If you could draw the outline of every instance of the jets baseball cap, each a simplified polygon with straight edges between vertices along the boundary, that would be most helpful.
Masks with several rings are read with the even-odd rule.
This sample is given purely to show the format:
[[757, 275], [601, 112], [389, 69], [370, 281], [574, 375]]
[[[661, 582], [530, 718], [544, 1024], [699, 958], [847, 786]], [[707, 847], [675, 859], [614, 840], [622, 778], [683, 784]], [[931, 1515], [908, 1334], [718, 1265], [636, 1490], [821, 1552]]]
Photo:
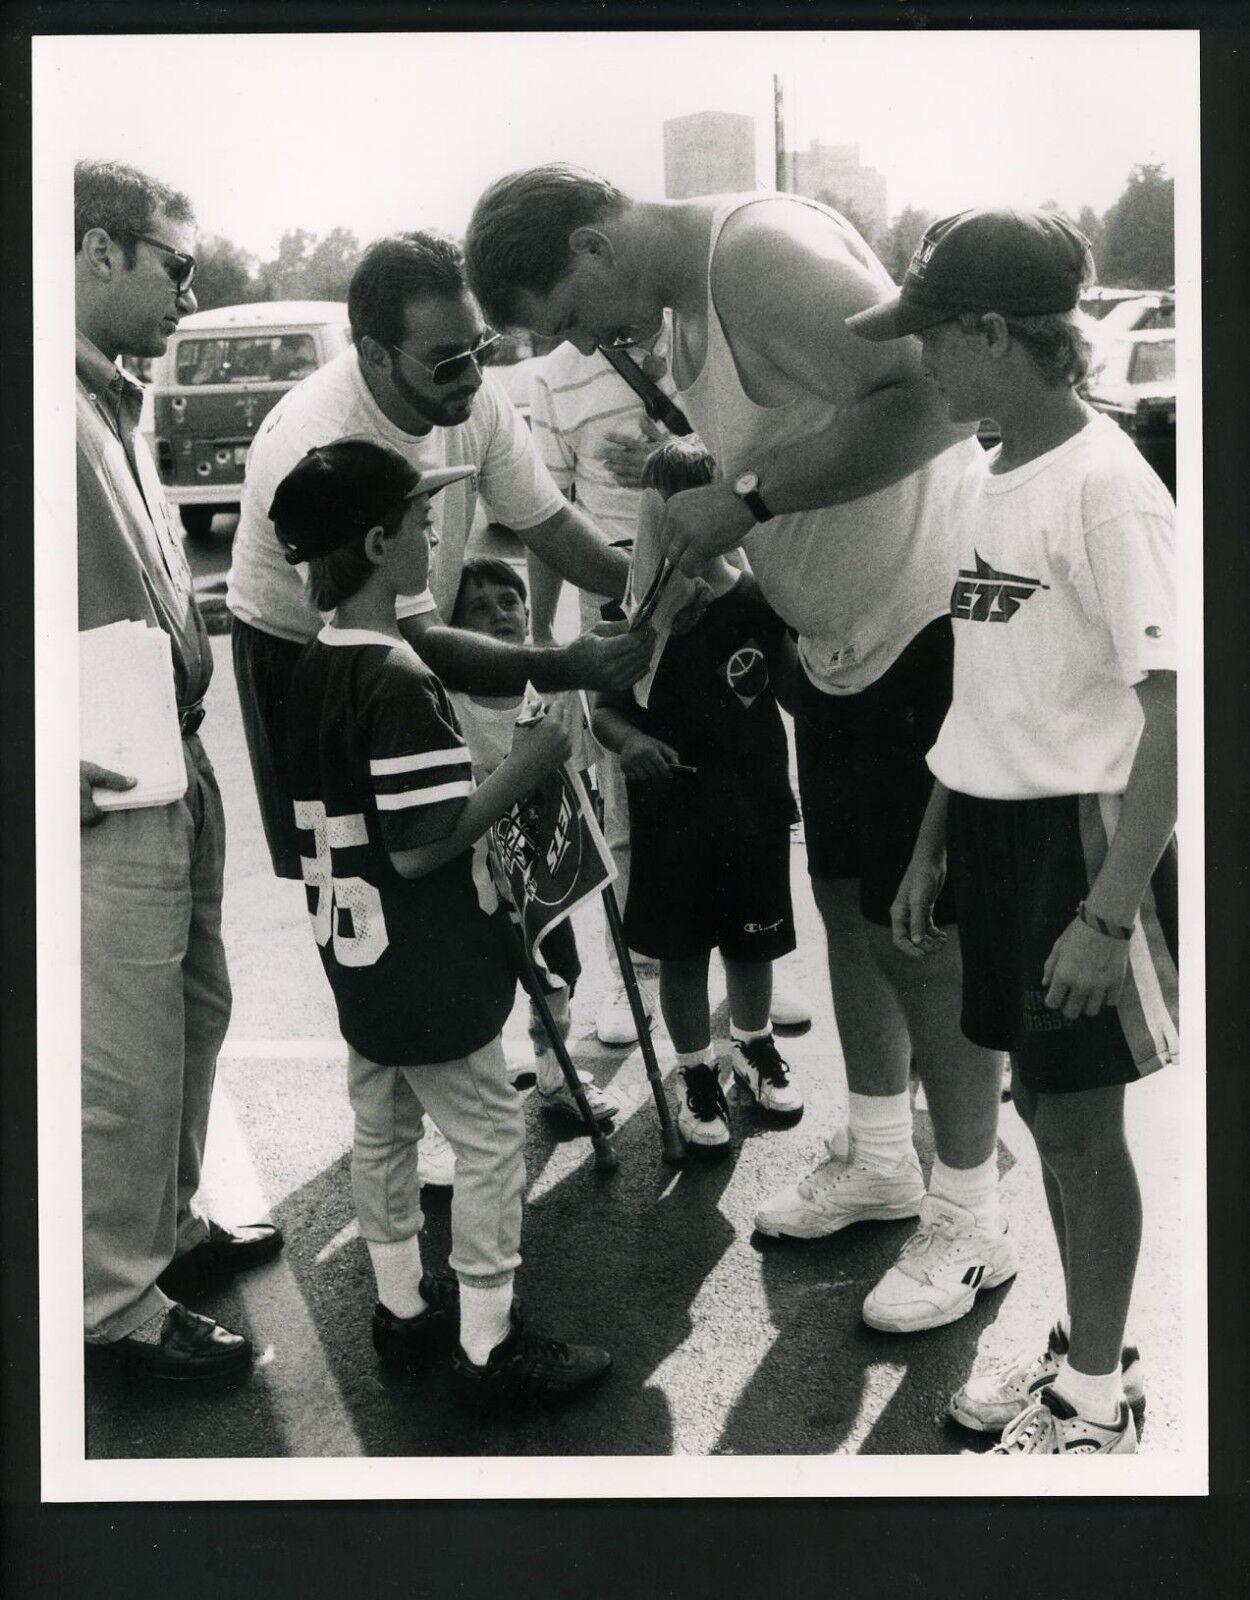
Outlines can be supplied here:
[[1038, 210], [969, 209], [937, 221], [927, 230], [914, 253], [897, 296], [847, 318], [847, 326], [867, 340], [884, 341], [915, 333], [964, 312], [997, 312], [1005, 316], [1028, 316], [1068, 312], [1077, 305], [1081, 289], [1095, 277], [1089, 242], [1071, 223], [1056, 213]]
[[311, 449], [278, 485], [268, 513], [291, 565], [317, 558], [354, 541], [370, 528], [386, 520], [404, 502], [419, 494], [434, 494], [452, 482], [475, 477], [476, 467], [467, 465], [419, 471], [394, 450], [365, 439], [345, 438]]

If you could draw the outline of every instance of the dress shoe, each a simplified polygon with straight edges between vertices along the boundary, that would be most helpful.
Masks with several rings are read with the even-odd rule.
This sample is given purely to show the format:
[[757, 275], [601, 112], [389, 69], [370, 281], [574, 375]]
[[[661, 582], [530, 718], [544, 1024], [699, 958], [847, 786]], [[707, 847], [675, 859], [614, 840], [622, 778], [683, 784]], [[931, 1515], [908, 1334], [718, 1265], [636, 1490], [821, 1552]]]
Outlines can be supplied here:
[[270, 1224], [259, 1224], [228, 1228], [210, 1219], [208, 1238], [173, 1260], [157, 1280], [158, 1287], [171, 1296], [186, 1296], [242, 1271], [259, 1265], [275, 1257], [283, 1247], [284, 1240], [280, 1229]]
[[106, 1344], [87, 1344], [86, 1351], [88, 1366], [114, 1366], [165, 1381], [199, 1381], [246, 1370], [255, 1355], [249, 1339], [216, 1323], [212, 1318], [195, 1313], [175, 1302], [166, 1316], [158, 1343], [148, 1343], [128, 1337]]

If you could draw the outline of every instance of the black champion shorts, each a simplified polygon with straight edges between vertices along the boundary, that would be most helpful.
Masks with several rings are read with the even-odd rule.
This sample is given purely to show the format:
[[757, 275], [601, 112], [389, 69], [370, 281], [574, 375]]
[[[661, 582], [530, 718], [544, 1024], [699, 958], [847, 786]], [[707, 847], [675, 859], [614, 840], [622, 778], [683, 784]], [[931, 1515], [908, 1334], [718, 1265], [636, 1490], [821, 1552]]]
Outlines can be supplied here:
[[1123, 803], [1118, 796], [1081, 795], [1018, 801], [987, 800], [951, 793], [947, 858], [959, 905], [963, 976], [962, 1030], [971, 1041], [989, 1049], [1011, 1051], [1023, 1084], [1037, 1093], [1081, 1091], [1133, 1081], [1174, 1060], [1178, 1051], [1176, 841], [1171, 842], [1156, 870], [1129, 943], [1129, 966], [1118, 1006], [1070, 1022], [1044, 1004], [1043, 968], [1056, 940], [1071, 921], [1101, 867]]
[[790, 829], [784, 821], [746, 837], [729, 837], [726, 830], [703, 827], [697, 819], [671, 815], [649, 797], [639, 804], [634, 785], [629, 785], [631, 857], [628, 896], [622, 923], [629, 949], [661, 961], [690, 959], [718, 947], [723, 957], [742, 962], [773, 961], [793, 951], [796, 945], [790, 889]]
[[[889, 927], [890, 907], [908, 865], [934, 780], [924, 758], [935, 743], [952, 697], [953, 639], [949, 617], [940, 617], [917, 634], [883, 676], [858, 693], [837, 696], [820, 692], [801, 671], [793, 709], [798, 777], [810, 876], [815, 879], [859, 879], [861, 913], [868, 922]], [[935, 920], [942, 925], [955, 922], [954, 897], [947, 887], [935, 907]]]

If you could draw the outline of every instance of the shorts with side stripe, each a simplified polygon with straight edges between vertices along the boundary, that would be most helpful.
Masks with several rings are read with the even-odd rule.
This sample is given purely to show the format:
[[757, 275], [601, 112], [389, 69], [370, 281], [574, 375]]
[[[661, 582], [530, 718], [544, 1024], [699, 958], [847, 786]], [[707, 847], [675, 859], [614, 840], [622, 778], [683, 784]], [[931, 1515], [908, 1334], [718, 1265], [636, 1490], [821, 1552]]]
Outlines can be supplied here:
[[1054, 943], [1070, 922], [1100, 870], [1122, 806], [1121, 796], [1087, 795], [1021, 800], [986, 800], [952, 792], [948, 828], [949, 873], [959, 907], [963, 973], [962, 1031], [976, 1045], [1012, 1053], [1023, 1083], [1035, 1092], [1072, 1092], [1130, 1082], [1174, 1061], [1178, 1052], [1176, 847], [1172, 839], [1152, 879], [1129, 943], [1129, 965], [1118, 1005], [1071, 1022], [1044, 1004], [1043, 969]]

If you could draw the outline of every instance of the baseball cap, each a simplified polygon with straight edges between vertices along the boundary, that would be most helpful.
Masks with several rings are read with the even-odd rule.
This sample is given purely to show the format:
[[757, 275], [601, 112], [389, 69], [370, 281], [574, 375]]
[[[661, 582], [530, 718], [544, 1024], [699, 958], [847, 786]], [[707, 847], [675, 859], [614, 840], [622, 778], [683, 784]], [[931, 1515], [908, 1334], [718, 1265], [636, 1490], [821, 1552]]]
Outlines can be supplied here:
[[933, 223], [917, 246], [896, 297], [846, 318], [846, 325], [865, 339], [883, 341], [915, 333], [962, 312], [997, 312], [1006, 316], [1029, 316], [1066, 312], [1076, 307], [1082, 288], [1094, 278], [1089, 242], [1072, 224], [1056, 213], [1038, 210], [968, 209]]
[[296, 564], [324, 555], [347, 544], [391, 515], [403, 502], [419, 494], [434, 494], [450, 483], [475, 476], [477, 470], [472, 464], [419, 471], [394, 450], [366, 439], [346, 438], [310, 449], [278, 485], [268, 512], [289, 563]]

